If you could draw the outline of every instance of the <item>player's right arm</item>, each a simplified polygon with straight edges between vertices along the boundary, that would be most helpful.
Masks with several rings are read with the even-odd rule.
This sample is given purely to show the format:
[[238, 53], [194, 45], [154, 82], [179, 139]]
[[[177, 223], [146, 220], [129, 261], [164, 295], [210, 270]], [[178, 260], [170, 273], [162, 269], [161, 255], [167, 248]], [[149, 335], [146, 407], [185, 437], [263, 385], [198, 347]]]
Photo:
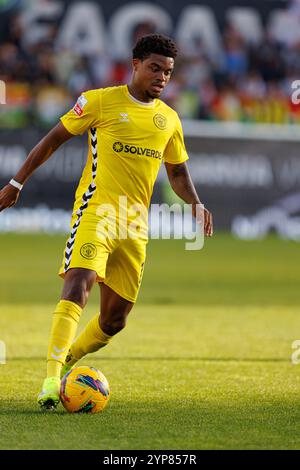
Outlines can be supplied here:
[[[74, 107], [61, 118], [61, 122], [54, 127], [33, 149], [28, 156], [25, 162], [17, 174], [12, 178], [18, 183], [23, 185], [37, 168], [49, 159], [52, 154], [65, 142], [75, 135], [80, 135], [87, 131], [91, 127], [99, 126], [101, 121], [101, 110], [100, 105], [101, 93], [101, 89], [97, 90], [90, 90], [82, 94], [78, 99]], [[8, 183], [0, 192], [0, 212], [5, 209], [12, 206], [17, 202], [20, 190]]]
[[[49, 159], [52, 154], [65, 142], [75, 135], [67, 130], [61, 122], [60, 122], [32, 149], [24, 163], [18, 172], [13, 178], [17, 182], [23, 185], [30, 177], [36, 169]], [[13, 206], [17, 201], [19, 196], [20, 190], [16, 188], [11, 184], [7, 184], [0, 192], [0, 212], [9, 207]]]

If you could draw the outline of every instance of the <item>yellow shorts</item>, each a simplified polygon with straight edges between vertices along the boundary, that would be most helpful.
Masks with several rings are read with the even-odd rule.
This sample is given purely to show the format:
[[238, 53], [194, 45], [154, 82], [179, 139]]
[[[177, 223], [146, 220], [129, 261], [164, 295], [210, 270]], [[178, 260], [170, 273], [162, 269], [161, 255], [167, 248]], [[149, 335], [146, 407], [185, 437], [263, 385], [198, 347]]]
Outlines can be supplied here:
[[111, 288], [122, 297], [131, 302], [136, 301], [142, 278], [146, 254], [147, 239], [131, 239], [133, 238], [119, 239], [105, 238], [97, 235], [97, 226], [99, 219], [91, 214], [84, 213], [78, 224], [78, 217], [74, 215], [71, 222], [71, 232], [66, 244], [62, 265], [58, 273], [62, 278], [68, 270], [74, 268], [83, 268], [93, 270], [97, 273], [97, 282], [102, 282]]

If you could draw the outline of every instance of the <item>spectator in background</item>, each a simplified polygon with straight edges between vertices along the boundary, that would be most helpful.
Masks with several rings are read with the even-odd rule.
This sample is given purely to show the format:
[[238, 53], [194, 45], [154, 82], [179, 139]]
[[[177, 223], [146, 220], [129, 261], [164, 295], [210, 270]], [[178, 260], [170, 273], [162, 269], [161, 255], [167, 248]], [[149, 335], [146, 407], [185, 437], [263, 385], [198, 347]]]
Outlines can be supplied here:
[[240, 35], [232, 26], [228, 26], [225, 31], [223, 40], [224, 46], [224, 66], [223, 73], [229, 77], [238, 80], [247, 73], [248, 61], [248, 51], [246, 45], [244, 41]]
[[[175, 69], [173, 79], [164, 97], [167, 103], [175, 108], [181, 117], [193, 119], [238, 120], [254, 122], [292, 122], [298, 122], [300, 114], [297, 107], [291, 104], [290, 98], [292, 81], [300, 78], [300, 41], [278, 44], [267, 30], [260, 44], [254, 45], [246, 42], [232, 25], [226, 25], [222, 38], [223, 52], [223, 60], [221, 64], [211, 62], [200, 34], [189, 45], [188, 49], [183, 51]], [[49, 23], [43, 39], [35, 36], [26, 35], [28, 41], [24, 42], [24, 27], [26, 23], [20, 14], [15, 14], [6, 28], [5, 39], [0, 46], [0, 79], [7, 83], [7, 105], [4, 113], [0, 111], [0, 127], [20, 127], [30, 124], [51, 126], [56, 120], [70, 105], [72, 99], [86, 89], [104, 87], [113, 84], [117, 85], [128, 82], [128, 64], [121, 58], [116, 56], [114, 50], [108, 50], [105, 55], [101, 54], [91, 57], [81, 56], [73, 50], [65, 49], [54, 50], [54, 39], [57, 35], [57, 27], [53, 18]], [[132, 33], [132, 43], [136, 42], [140, 36], [157, 32], [155, 24], [149, 20], [136, 25]], [[300, 0], [290, 1], [289, 12], [300, 17]], [[61, 11], [46, 0], [48, 7], [53, 9], [53, 14], [59, 15]], [[45, 111], [41, 111], [46, 102]]]
[[93, 88], [93, 83], [92, 74], [90, 68], [90, 61], [88, 57], [80, 57], [77, 61], [71, 74], [68, 83], [68, 88], [74, 96], [78, 96], [87, 89]]
[[217, 120], [232, 121], [238, 121], [242, 120], [242, 112], [241, 103], [234, 83], [229, 80], [222, 84], [216, 97], [212, 104], [212, 117]]
[[274, 41], [268, 33], [265, 33], [262, 43], [252, 49], [252, 52], [250, 56], [251, 62], [251, 68], [257, 70], [260, 74], [264, 80], [266, 82], [274, 80], [281, 80], [284, 78], [285, 70], [283, 58], [286, 52], [283, 46]]

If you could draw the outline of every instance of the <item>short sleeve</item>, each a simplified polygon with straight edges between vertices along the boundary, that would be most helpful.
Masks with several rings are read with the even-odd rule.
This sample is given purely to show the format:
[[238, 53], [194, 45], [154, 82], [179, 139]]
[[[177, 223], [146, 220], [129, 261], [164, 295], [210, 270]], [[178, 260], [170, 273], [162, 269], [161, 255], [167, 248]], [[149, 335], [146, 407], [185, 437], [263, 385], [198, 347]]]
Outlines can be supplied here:
[[93, 127], [98, 127], [101, 123], [101, 108], [100, 104], [101, 96], [101, 89], [97, 90], [92, 90], [85, 92], [80, 96], [72, 109], [59, 119], [67, 130], [67, 131], [74, 135], [82, 134], [90, 128]]
[[174, 164], [179, 164], [185, 162], [189, 158], [186, 150], [184, 141], [183, 132], [180, 120], [177, 115], [174, 131], [168, 143], [164, 152], [164, 162]]

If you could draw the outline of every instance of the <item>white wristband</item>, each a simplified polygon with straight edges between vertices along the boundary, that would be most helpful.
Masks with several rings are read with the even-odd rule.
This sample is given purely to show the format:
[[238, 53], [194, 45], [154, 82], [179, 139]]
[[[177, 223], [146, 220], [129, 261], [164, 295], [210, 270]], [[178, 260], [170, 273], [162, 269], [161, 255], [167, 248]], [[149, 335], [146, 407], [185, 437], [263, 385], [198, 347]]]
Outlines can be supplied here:
[[13, 179], [11, 179], [9, 183], [10, 184], [21, 191], [23, 187], [24, 186]]

